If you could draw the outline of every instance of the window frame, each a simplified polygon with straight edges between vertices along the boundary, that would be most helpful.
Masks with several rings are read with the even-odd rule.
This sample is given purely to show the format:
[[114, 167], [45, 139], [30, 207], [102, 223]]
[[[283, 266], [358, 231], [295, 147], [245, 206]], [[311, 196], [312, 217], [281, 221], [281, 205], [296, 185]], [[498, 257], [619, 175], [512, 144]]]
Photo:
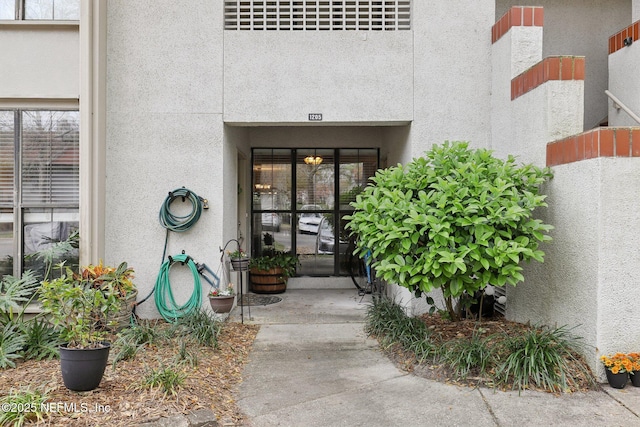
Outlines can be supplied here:
[[25, 242], [25, 210], [42, 210], [43, 214], [51, 216], [64, 215], [64, 210], [73, 210], [78, 219], [78, 227], [80, 220], [80, 176], [78, 172], [77, 184], [78, 194], [76, 203], [57, 203], [53, 201], [43, 202], [23, 202], [24, 187], [23, 182], [23, 132], [24, 112], [34, 111], [49, 112], [77, 112], [77, 127], [78, 137], [77, 144], [78, 156], [77, 160], [79, 169], [80, 155], [79, 157], [80, 141], [79, 135], [80, 129], [80, 112], [78, 107], [71, 107], [54, 106], [46, 107], [25, 107], [20, 108], [0, 107], [0, 111], [13, 113], [14, 132], [13, 175], [13, 199], [10, 207], [8, 203], [0, 203], [0, 209], [13, 209], [13, 276], [21, 277], [25, 264], [25, 252], [24, 248]]
[[52, 12], [53, 16], [50, 18], [26, 18], [26, 9], [28, 0], [14, 0], [14, 18], [10, 19], [0, 19], [0, 22], [7, 21], [15, 21], [38, 22], [49, 22], [53, 21], [58, 22], [76, 22], [80, 20], [80, 11], [82, 0], [75, 0], [78, 4], [78, 19], [61, 19], [55, 17], [55, 4], [56, 0], [51, 0], [52, 4]]
[[[314, 148], [298, 147], [251, 147], [251, 189], [250, 214], [251, 222], [250, 238], [252, 243], [251, 250], [252, 256], [260, 256], [262, 246], [260, 242], [263, 237], [255, 234], [255, 228], [259, 218], [264, 214], [286, 215], [290, 217], [291, 234], [290, 238], [291, 250], [298, 251], [298, 237], [297, 227], [299, 216], [302, 212], [308, 212], [298, 207], [297, 199], [298, 179], [297, 169], [298, 153], [314, 151]], [[291, 175], [289, 205], [285, 208], [255, 209], [256, 164], [256, 152], [269, 150], [289, 150], [289, 170]], [[341, 161], [343, 153], [352, 150], [375, 150], [376, 166], [375, 170], [381, 167], [380, 147], [347, 147], [324, 147], [316, 150], [321, 151], [332, 151], [332, 164], [334, 172], [334, 204], [332, 209], [314, 209], [309, 212], [333, 216], [333, 230], [340, 230], [341, 223], [343, 216], [353, 212], [353, 208], [340, 205], [340, 199], [341, 195], [340, 174]], [[324, 277], [328, 275], [334, 277], [346, 276], [348, 272], [342, 271], [340, 263], [339, 238], [339, 232], [334, 232], [334, 237], [338, 243], [334, 243], [333, 262], [333, 272], [329, 273], [323, 272], [303, 273], [302, 276], [317, 277]], [[274, 232], [269, 228], [268, 232]]]

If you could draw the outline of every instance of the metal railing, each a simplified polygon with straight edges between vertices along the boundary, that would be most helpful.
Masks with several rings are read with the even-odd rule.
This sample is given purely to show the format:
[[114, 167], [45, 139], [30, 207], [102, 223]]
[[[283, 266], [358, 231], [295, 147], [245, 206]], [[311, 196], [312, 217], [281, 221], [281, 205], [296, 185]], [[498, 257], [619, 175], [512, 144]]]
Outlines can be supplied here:
[[608, 90], [605, 90], [605, 94], [612, 100], [616, 109], [621, 109], [625, 111], [630, 117], [638, 123], [640, 124], [640, 117], [631, 110], [614, 95]]

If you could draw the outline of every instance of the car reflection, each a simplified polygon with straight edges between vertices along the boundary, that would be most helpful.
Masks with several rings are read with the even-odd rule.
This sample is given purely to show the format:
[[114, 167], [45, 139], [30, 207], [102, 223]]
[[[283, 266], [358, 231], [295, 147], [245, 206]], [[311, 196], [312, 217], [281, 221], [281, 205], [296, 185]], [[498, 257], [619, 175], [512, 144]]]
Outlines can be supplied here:
[[333, 228], [330, 221], [323, 215], [318, 226], [318, 230], [316, 242], [317, 254], [333, 254], [335, 245], [335, 237], [333, 232]]

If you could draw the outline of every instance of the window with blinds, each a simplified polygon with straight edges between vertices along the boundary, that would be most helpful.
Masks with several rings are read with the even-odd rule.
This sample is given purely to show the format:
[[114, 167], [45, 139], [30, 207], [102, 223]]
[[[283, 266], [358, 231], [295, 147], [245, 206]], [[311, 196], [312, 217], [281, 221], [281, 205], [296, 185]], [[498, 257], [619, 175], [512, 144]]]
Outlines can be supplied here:
[[[25, 268], [33, 271], [41, 278], [46, 268], [41, 258], [28, 256], [50, 247], [53, 242], [64, 240], [79, 226], [79, 111], [19, 110], [0, 110], [0, 275], [10, 274], [19, 275]], [[66, 259], [70, 266], [77, 265], [77, 249], [63, 255], [56, 262]]]
[[77, 205], [79, 201], [79, 122], [78, 111], [23, 111], [22, 116], [22, 202], [24, 206], [42, 206], [53, 205], [70, 206]]
[[309, 31], [322, 30], [363, 30], [384, 31], [411, 30], [411, 0], [301, 0], [297, 1], [285, 0], [234, 0], [225, 2], [225, 30], [305, 30]]
[[0, 207], [13, 207], [14, 184], [15, 152], [15, 140], [16, 136], [15, 127], [15, 115], [14, 111], [0, 111]]
[[80, 19], [80, 0], [0, 0], [0, 20], [64, 20], [75, 21]]

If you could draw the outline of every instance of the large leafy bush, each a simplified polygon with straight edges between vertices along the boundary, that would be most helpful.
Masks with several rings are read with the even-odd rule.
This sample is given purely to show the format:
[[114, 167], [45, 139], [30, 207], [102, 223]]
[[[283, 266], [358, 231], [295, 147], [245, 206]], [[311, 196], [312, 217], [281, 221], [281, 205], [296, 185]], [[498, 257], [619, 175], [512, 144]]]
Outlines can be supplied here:
[[378, 276], [389, 282], [398, 284], [419, 295], [437, 288], [442, 289], [447, 309], [454, 320], [460, 315], [454, 308], [454, 299], [466, 292], [471, 295], [489, 285], [502, 286], [508, 283], [514, 285], [523, 280], [521, 262], [532, 258], [542, 263], [544, 255], [538, 243], [552, 239], [546, 233], [553, 228], [532, 216], [537, 207], [546, 206], [544, 195], [539, 194], [540, 186], [551, 177], [550, 170], [529, 165], [517, 166], [514, 157], [504, 160], [493, 157], [492, 152], [485, 149], [471, 150], [466, 142], [446, 142], [441, 146], [436, 145], [422, 157], [415, 159], [404, 167], [400, 165], [378, 171], [372, 181], [352, 204], [356, 210], [349, 218], [348, 228], [359, 237], [357, 250], [361, 255], [370, 249], [375, 260], [373, 265]]

